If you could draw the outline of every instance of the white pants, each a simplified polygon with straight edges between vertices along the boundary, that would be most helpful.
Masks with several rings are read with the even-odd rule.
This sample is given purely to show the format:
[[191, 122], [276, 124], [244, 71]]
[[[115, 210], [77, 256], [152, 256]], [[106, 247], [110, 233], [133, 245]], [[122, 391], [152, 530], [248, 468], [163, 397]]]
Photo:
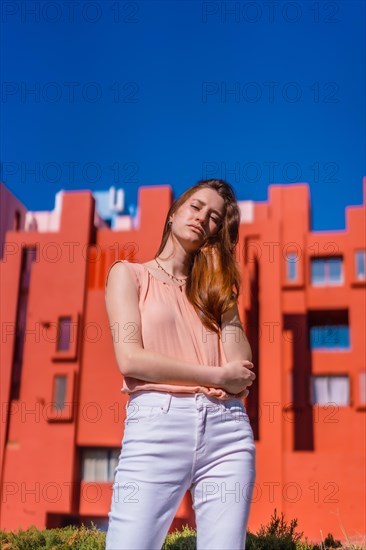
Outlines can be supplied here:
[[125, 428], [119, 462], [116, 468], [105, 550], [160, 550], [179, 506], [187, 490], [190, 489], [196, 517], [197, 537], [197, 550], [244, 550], [245, 546], [247, 526], [256, 472], [256, 451], [252, 431], [246, 409], [241, 400], [235, 399], [224, 401], [201, 394], [176, 394], [154, 391], [140, 391], [132, 394], [126, 405]]

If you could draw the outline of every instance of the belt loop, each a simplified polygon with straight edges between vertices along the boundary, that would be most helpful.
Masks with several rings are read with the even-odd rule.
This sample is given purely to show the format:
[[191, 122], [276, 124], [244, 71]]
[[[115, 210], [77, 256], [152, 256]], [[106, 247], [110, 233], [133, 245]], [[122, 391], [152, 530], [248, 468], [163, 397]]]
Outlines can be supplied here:
[[197, 392], [196, 394], [195, 392], [195, 396], [196, 408], [199, 412], [200, 411], [203, 409], [203, 394], [199, 392]]
[[169, 410], [172, 398], [172, 394], [171, 393], [167, 393], [165, 397], [164, 404], [163, 402], [162, 409], [164, 413], [167, 413]]

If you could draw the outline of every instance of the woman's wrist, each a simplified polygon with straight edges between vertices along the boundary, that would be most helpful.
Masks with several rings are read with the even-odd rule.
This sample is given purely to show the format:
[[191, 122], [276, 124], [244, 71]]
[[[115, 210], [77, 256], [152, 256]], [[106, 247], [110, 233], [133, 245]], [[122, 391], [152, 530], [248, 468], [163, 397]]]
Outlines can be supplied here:
[[213, 371], [212, 374], [213, 374], [212, 381], [212, 386], [215, 387], [222, 388], [222, 386], [224, 382], [223, 371], [222, 367], [217, 366], [215, 367], [211, 367], [209, 368]]

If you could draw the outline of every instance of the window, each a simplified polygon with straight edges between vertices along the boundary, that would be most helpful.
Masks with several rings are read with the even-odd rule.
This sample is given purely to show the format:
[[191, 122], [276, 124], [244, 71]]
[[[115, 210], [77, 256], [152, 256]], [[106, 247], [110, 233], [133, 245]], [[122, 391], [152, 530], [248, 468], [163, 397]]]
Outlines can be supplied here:
[[310, 350], [349, 350], [351, 345], [350, 338], [350, 331], [348, 315], [348, 310], [344, 309], [338, 310], [309, 310], [308, 315], [309, 337]]
[[343, 283], [342, 257], [328, 257], [326, 258], [311, 258], [311, 284], [314, 286], [339, 285]]
[[12, 369], [11, 392], [11, 399], [19, 399], [20, 395], [20, 389], [22, 374], [23, 357], [26, 332], [27, 313], [29, 293], [31, 275], [33, 263], [37, 261], [37, 247], [24, 247], [22, 250], [21, 269], [20, 278], [18, 299], [16, 319], [15, 342]]
[[78, 348], [80, 345], [79, 332], [81, 320], [80, 319], [80, 313], [76, 312], [61, 311], [58, 316], [56, 328], [55, 349], [51, 360], [58, 362], [63, 361], [76, 361], [78, 354]]
[[287, 253], [286, 256], [287, 276], [287, 280], [290, 281], [296, 281], [298, 276], [297, 273], [297, 267], [298, 255], [295, 253]]
[[312, 326], [310, 329], [310, 345], [311, 349], [347, 349], [350, 347], [349, 328], [347, 325], [326, 325], [324, 326]]
[[348, 375], [317, 375], [311, 377], [311, 386], [310, 390], [311, 398], [311, 404], [327, 405], [327, 404], [332, 403], [338, 405], [345, 406], [349, 405], [349, 396], [350, 392]]
[[68, 422], [73, 420], [75, 406], [73, 398], [74, 393], [75, 381], [77, 375], [76, 372], [65, 372], [61, 371], [53, 374], [50, 384], [50, 391], [52, 406], [51, 410], [47, 410], [47, 421], [52, 423], [55, 422]]
[[71, 329], [72, 325], [71, 321], [71, 317], [60, 317], [59, 319], [58, 326], [57, 351], [67, 351], [70, 349], [71, 339]]
[[365, 250], [357, 250], [355, 253], [355, 263], [356, 279], [359, 280], [364, 280], [366, 279], [365, 270]]
[[65, 409], [65, 403], [67, 384], [67, 379], [66, 375], [56, 375], [54, 378], [53, 402], [53, 406], [55, 410], [61, 411]]
[[82, 480], [89, 482], [109, 482], [114, 480], [114, 475], [118, 462], [120, 449], [84, 449], [82, 456]]

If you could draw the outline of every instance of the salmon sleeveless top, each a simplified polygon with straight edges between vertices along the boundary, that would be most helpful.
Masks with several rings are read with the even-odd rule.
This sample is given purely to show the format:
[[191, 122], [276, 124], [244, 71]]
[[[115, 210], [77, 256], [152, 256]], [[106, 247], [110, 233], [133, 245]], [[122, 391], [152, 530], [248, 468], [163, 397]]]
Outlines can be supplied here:
[[[223, 366], [226, 361], [221, 339], [215, 332], [209, 330], [204, 326], [192, 304], [187, 299], [184, 287], [171, 280], [164, 281], [158, 278], [143, 264], [122, 260], [118, 260], [109, 267], [105, 283], [106, 287], [110, 270], [115, 263], [122, 262], [127, 265], [137, 290], [141, 320], [141, 329], [143, 348], [175, 358], [184, 359], [198, 365], [215, 366]], [[143, 390], [193, 394], [199, 392], [222, 400], [231, 399], [235, 396], [222, 389], [202, 386], [191, 386], [154, 383], [130, 377], [124, 377], [121, 392], [129, 394]]]

